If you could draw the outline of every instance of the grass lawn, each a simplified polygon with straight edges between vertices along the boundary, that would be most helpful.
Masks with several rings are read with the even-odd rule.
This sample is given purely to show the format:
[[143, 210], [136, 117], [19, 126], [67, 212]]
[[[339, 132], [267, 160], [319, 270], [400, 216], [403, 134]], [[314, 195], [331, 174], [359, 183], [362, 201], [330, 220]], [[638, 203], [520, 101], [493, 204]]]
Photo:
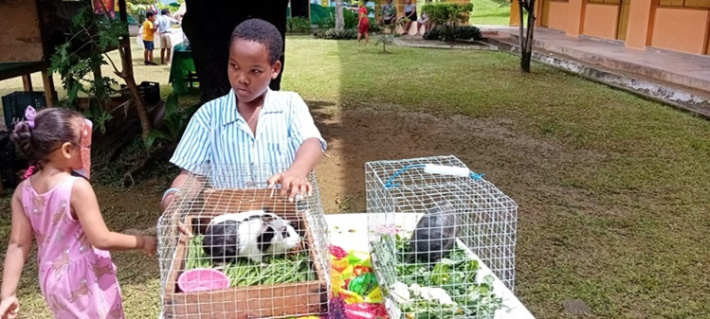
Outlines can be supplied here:
[[[515, 293], [537, 318], [573, 318], [563, 313], [562, 302], [581, 298], [594, 311], [588, 318], [710, 318], [710, 253], [710, 219], [706, 218], [710, 205], [710, 164], [709, 123], [673, 109], [536, 63], [531, 74], [520, 74], [517, 57], [505, 53], [437, 50], [391, 47], [392, 54], [380, 54], [376, 47], [356, 47], [354, 41], [327, 41], [301, 37], [288, 38], [283, 89], [299, 92], [312, 108], [319, 126], [331, 147], [317, 171], [327, 213], [336, 211], [344, 195], [350, 202], [349, 211], [364, 211], [364, 161], [430, 155], [456, 155], [512, 197], [520, 206], [517, 237]], [[166, 187], [164, 180], [147, 180], [129, 192], [97, 184], [104, 216], [112, 230], [155, 225], [160, 191]], [[160, 302], [157, 263], [137, 252], [116, 252], [115, 257], [129, 318], [155, 318]], [[21, 308], [33, 318], [49, 318], [37, 285], [34, 254], [24, 271], [20, 292]], [[9, 201], [6, 195], [0, 202], [0, 238], [4, 240], [9, 232]], [[148, 202], [124, 208], [125, 197]]]
[[510, 11], [510, 4], [508, 3], [502, 6], [499, 2], [488, 0], [473, 0], [474, 7], [473, 12], [469, 20], [472, 25], [509, 25]]

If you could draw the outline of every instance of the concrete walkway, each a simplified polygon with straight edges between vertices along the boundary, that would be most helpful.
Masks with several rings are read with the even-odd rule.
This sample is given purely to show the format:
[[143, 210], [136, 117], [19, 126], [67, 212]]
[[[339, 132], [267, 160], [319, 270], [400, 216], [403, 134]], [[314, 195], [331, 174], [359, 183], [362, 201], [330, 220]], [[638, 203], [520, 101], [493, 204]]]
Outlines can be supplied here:
[[[535, 49], [572, 58], [578, 61], [633, 75], [638, 75], [645, 79], [660, 81], [692, 90], [696, 93], [710, 97], [710, 56], [689, 54], [655, 49], [640, 50], [625, 47], [622, 42], [594, 39], [586, 37], [574, 38], [555, 31], [543, 28], [535, 29], [534, 44]], [[519, 29], [515, 27], [494, 27], [492, 28], [482, 28], [486, 34], [492, 35], [495, 40], [517, 45]]]
[[[596, 39], [586, 37], [572, 38], [553, 30], [541, 28], [536, 29], [533, 54], [533, 60], [559, 68], [611, 86], [645, 96], [710, 119], [710, 56], [695, 55], [654, 49], [640, 50], [626, 48], [622, 42]], [[394, 44], [427, 48], [493, 50], [519, 53], [519, 28], [502, 26], [480, 26], [481, 31], [486, 43], [457, 43], [453, 44], [436, 41], [424, 41], [421, 37], [407, 36], [396, 39]]]

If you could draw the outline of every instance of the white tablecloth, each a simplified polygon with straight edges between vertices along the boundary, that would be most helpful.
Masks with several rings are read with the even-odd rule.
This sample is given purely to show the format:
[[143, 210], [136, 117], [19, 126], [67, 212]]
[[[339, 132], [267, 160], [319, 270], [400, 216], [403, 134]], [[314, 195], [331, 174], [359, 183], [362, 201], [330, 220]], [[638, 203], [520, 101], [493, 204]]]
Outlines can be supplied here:
[[[368, 227], [367, 214], [361, 213], [356, 214], [335, 214], [325, 215], [329, 230], [331, 243], [339, 246], [347, 250], [369, 251], [368, 242]], [[495, 279], [493, 285], [493, 289], [495, 293], [503, 298], [504, 305], [509, 309], [503, 309], [496, 312], [495, 319], [534, 319], [534, 317], [499, 279], [493, 275]], [[405, 228], [412, 228], [416, 223], [418, 215], [412, 214], [397, 214], [397, 224], [401, 225]], [[480, 262], [483, 272], [491, 273], [486, 265]]]

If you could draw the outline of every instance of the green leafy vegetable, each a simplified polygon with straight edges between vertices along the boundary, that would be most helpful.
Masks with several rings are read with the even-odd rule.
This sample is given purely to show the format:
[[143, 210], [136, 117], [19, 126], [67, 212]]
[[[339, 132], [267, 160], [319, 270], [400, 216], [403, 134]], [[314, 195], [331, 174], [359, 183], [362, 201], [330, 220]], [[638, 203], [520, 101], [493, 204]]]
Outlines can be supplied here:
[[315, 273], [311, 268], [308, 253], [304, 252], [289, 256], [284, 257], [280, 256], [267, 256], [264, 260], [263, 265], [253, 263], [249, 261], [240, 259], [234, 263], [218, 266], [213, 265], [209, 257], [205, 255], [202, 247], [203, 235], [196, 235], [190, 242], [188, 248], [188, 255], [185, 266], [185, 270], [189, 270], [197, 268], [212, 268], [221, 270], [230, 280], [231, 286], [243, 286], [266, 285], [302, 282], [316, 279]]
[[503, 307], [502, 298], [497, 297], [493, 292], [493, 277], [488, 275], [480, 280], [476, 280], [480, 270], [479, 262], [468, 257], [465, 250], [455, 246], [447, 255], [434, 265], [422, 264], [418, 263], [410, 251], [409, 240], [407, 236], [398, 233], [394, 235], [382, 235], [379, 241], [371, 243], [373, 249], [377, 257], [375, 267], [378, 272], [383, 270], [387, 272], [394, 264], [394, 274], [383, 274], [387, 285], [392, 285], [396, 280], [410, 286], [416, 283], [422, 287], [431, 287], [442, 288], [451, 298], [455, 304], [449, 305], [440, 304], [438, 300], [427, 300], [413, 296], [408, 301], [399, 303], [400, 309], [407, 318], [415, 319], [420, 318], [452, 319], [469, 318], [492, 318], [496, 311]]

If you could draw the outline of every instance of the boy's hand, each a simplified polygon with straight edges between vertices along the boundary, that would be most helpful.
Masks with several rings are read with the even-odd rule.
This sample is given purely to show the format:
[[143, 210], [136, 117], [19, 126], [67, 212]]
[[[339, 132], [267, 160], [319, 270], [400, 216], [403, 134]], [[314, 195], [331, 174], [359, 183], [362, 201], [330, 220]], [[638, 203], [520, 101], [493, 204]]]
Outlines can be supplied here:
[[[280, 193], [281, 197], [288, 194], [289, 201], [292, 202], [301, 198], [312, 195], [312, 187], [307, 178], [289, 171], [288, 171], [274, 175], [267, 182], [267, 186], [272, 189], [276, 184], [280, 184], [282, 187]], [[296, 198], [298, 194], [299, 198]]]
[[8, 297], [3, 299], [0, 305], [0, 318], [5, 319], [13, 319], [17, 317], [19, 312], [19, 302], [15, 295]]
[[153, 237], [145, 236], [143, 236], [143, 245], [142, 249], [144, 253], [145, 253], [149, 256], [154, 256], [157, 251], [157, 247], [158, 243], [157, 238]]

